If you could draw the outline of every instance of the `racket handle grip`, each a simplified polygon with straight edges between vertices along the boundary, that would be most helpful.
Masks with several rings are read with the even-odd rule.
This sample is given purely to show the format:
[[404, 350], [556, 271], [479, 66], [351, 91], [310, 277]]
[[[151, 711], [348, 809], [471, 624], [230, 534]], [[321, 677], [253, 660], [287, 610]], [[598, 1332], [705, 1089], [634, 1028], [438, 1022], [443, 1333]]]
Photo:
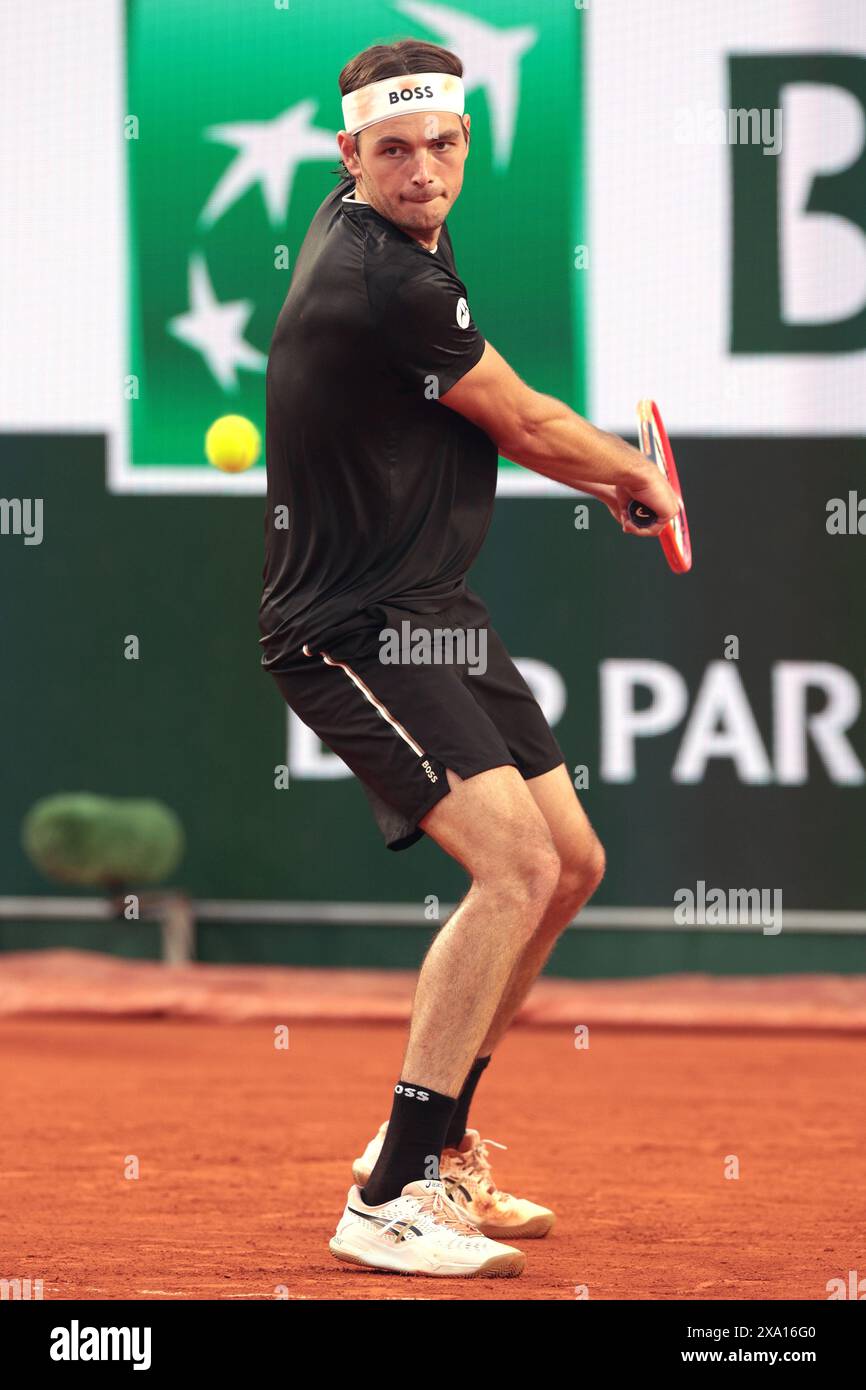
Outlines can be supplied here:
[[640, 529], [644, 529], [654, 525], [657, 520], [657, 514], [650, 508], [632, 499], [628, 505], [627, 511], [628, 517], [634, 526]]

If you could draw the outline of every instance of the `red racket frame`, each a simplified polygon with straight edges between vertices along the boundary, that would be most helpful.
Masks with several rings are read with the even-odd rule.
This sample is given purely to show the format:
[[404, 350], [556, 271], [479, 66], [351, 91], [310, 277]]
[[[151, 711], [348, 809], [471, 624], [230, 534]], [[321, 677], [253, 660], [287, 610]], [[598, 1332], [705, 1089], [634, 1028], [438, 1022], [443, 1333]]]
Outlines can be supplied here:
[[[671, 571], [678, 573], [687, 573], [692, 567], [692, 548], [686, 512], [673, 453], [658, 407], [653, 400], [645, 398], [638, 403], [637, 410], [641, 451], [661, 469], [678, 498], [680, 507], [679, 515], [670, 522], [658, 536]], [[660, 445], [661, 459], [657, 456], [656, 441]]]

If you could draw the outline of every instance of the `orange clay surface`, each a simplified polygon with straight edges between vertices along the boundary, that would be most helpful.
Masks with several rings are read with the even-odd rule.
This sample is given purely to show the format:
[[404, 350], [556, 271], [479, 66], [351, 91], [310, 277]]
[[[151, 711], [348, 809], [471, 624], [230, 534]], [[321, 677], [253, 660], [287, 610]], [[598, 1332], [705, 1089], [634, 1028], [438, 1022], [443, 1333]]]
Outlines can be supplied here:
[[[547, 1239], [523, 1242], [528, 1264], [520, 1278], [464, 1281], [381, 1275], [338, 1264], [327, 1249], [351, 1182], [350, 1164], [389, 1111], [389, 1090], [398, 1077], [406, 1030], [388, 1023], [291, 1023], [288, 1051], [275, 1049], [272, 1023], [2, 1019], [0, 1277], [42, 1279], [45, 1299], [273, 1299], [283, 1287], [289, 1299], [572, 1299], [584, 1287], [592, 1299], [825, 1299], [827, 1280], [866, 1270], [866, 1042], [862, 1037], [592, 1029], [589, 1050], [575, 1050], [572, 1027], [518, 1028], [506, 1038], [481, 1082], [471, 1122], [509, 1150], [491, 1149], [500, 1186], [553, 1206], [559, 1223]], [[739, 1179], [725, 1179], [729, 1155], [739, 1162]], [[138, 1179], [123, 1176], [131, 1155], [138, 1161]]]

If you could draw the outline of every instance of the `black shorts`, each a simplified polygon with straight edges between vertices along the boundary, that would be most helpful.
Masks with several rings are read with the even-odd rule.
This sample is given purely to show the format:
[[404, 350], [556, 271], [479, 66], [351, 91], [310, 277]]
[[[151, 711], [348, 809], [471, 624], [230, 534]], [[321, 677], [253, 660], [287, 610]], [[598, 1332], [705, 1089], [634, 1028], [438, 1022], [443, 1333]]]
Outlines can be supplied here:
[[[465, 631], [464, 646], [442, 643], [439, 662], [386, 664], [378, 629], [310, 651], [289, 669], [271, 672], [290, 708], [358, 776], [388, 849], [406, 849], [423, 836], [418, 823], [449, 790], [446, 766], [465, 779], [494, 767], [514, 765], [526, 780], [547, 772], [564, 762], [563, 754], [536, 699], [490, 623], [490, 615], [480, 598], [468, 590], [455, 605], [433, 615], [380, 604], [389, 628], [416, 641], [421, 630], [433, 636], [435, 628]], [[442, 660], [444, 653], [463, 660]], [[438, 651], [432, 640], [428, 652]]]

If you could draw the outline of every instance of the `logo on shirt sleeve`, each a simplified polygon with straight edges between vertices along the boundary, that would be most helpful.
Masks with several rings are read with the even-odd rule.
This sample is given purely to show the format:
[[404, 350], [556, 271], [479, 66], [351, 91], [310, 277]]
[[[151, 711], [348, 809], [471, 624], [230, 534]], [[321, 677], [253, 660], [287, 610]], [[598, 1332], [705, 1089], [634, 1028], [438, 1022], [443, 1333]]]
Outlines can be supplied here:
[[456, 318], [458, 326], [463, 329], [468, 328], [470, 321], [470, 313], [467, 302], [462, 296], [457, 302], [456, 311]]

